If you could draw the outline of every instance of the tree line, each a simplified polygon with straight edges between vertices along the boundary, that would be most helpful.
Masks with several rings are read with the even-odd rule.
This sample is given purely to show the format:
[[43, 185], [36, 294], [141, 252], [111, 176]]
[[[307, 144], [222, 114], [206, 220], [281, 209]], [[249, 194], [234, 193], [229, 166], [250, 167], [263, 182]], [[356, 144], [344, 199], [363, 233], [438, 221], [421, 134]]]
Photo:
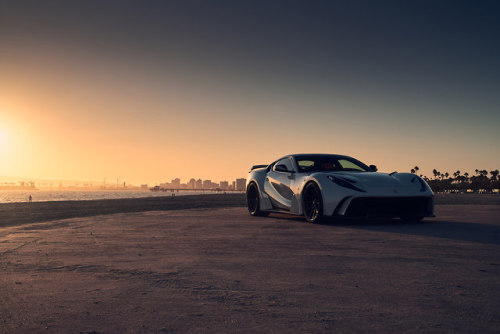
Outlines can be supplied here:
[[[500, 183], [499, 170], [493, 170], [491, 171], [475, 169], [475, 174], [471, 175], [467, 172], [463, 173], [459, 170], [455, 171], [452, 175], [447, 172], [441, 172], [433, 168], [433, 178], [429, 178], [421, 174], [420, 175], [429, 185], [434, 192], [477, 192], [475, 193], [490, 192], [500, 189]], [[419, 168], [420, 167], [416, 166], [410, 170], [412, 174], [418, 174]]]

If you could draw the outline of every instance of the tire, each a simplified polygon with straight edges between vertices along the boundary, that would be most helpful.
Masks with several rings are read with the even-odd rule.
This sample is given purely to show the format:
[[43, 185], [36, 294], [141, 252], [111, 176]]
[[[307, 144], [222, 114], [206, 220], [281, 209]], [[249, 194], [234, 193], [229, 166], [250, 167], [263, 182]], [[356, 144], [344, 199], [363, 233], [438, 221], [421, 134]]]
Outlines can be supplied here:
[[246, 197], [248, 210], [251, 216], [266, 216], [270, 213], [263, 211], [260, 210], [260, 198], [258, 189], [256, 184], [252, 182], [247, 188], [246, 193]]
[[310, 182], [305, 186], [302, 197], [303, 197], [303, 209], [305, 218], [308, 222], [313, 223], [319, 223], [324, 220], [323, 211], [323, 202], [321, 192], [318, 186], [314, 182]]
[[401, 216], [400, 218], [403, 222], [408, 223], [417, 223], [423, 220], [424, 217], [422, 216]]

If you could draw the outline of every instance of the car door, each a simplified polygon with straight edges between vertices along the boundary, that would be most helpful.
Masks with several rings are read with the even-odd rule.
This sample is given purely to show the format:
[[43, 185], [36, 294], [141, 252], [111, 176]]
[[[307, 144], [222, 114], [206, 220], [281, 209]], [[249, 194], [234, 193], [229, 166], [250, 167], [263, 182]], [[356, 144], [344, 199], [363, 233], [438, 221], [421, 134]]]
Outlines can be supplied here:
[[[288, 157], [279, 160], [274, 164], [267, 174], [264, 184], [264, 190], [269, 196], [273, 205], [278, 208], [283, 210], [290, 211], [293, 196], [292, 185], [294, 181], [296, 172], [291, 159]], [[278, 166], [286, 166], [286, 171], [280, 169]]]

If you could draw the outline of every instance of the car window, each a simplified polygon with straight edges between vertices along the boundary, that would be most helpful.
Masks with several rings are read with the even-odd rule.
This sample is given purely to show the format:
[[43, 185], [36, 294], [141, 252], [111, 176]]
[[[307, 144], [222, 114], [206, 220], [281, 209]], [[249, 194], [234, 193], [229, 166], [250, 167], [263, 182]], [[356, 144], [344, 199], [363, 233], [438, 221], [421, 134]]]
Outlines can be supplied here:
[[348, 171], [365, 171], [363, 168], [357, 165], [350, 161], [343, 159], [339, 159], [338, 162], [342, 167], [343, 170]]
[[303, 155], [295, 157], [296, 167], [300, 173], [321, 172], [352, 171], [361, 172], [367, 172], [372, 170], [370, 168], [361, 162], [353, 158], [344, 156], [334, 155]]
[[289, 158], [285, 158], [276, 162], [273, 168], [274, 171], [276, 167], [276, 166], [282, 164], [286, 166], [288, 171], [292, 171], [295, 169], [292, 166], [292, 164]]
[[298, 164], [299, 172], [305, 172], [314, 168], [315, 162], [312, 160], [300, 160], [296, 163]]

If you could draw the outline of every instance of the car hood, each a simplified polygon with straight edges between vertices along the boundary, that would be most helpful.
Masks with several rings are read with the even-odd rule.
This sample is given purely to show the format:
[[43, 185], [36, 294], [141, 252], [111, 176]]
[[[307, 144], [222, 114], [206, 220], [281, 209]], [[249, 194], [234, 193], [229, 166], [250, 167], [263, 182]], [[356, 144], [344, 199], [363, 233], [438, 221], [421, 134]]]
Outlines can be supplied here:
[[369, 172], [332, 172], [327, 174], [331, 175], [336, 176], [355, 181], [356, 182], [365, 186], [375, 186], [379, 187], [381, 186], [392, 187], [399, 186], [403, 185], [403, 181], [398, 178], [394, 176], [397, 174], [391, 175], [385, 173]]

